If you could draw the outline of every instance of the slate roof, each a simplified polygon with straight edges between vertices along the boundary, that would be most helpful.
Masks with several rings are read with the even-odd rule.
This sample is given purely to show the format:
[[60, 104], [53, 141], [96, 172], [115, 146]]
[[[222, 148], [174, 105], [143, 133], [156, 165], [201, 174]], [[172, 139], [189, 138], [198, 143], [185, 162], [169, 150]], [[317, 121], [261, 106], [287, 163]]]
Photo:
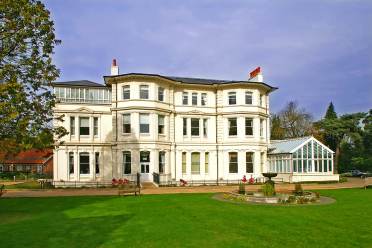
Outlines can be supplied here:
[[205, 85], [224, 84], [243, 83], [260, 84], [265, 86], [271, 89], [272, 91], [278, 89], [265, 83], [261, 82], [246, 81], [224, 80], [211, 79], [201, 78], [181, 77], [175, 76], [168, 76], [156, 74], [136, 73], [127, 73], [129, 74], [124, 74], [109, 76], [104, 76], [105, 83], [107, 78], [123, 77], [128, 76], [141, 76], [158, 77], [166, 79], [177, 82], [188, 84], [198, 84]]
[[87, 80], [77, 80], [75, 81], [71, 81], [55, 82], [51, 83], [54, 85], [63, 86], [77, 86], [94, 87], [107, 87], [106, 85], [97, 83]]
[[271, 143], [269, 147], [269, 154], [276, 154], [291, 153], [291, 151], [302, 144], [303, 144], [312, 138], [311, 136], [305, 136], [307, 137], [302, 137], [293, 139], [281, 140], [272, 140], [270, 141]]

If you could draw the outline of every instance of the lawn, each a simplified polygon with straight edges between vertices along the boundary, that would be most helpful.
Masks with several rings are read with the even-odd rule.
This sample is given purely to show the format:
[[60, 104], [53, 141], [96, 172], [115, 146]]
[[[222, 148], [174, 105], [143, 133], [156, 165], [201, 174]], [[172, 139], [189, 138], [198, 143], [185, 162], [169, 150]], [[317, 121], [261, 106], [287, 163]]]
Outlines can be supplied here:
[[344, 190], [322, 191], [320, 193], [336, 198], [337, 202], [330, 205], [304, 206], [277, 206], [237, 204], [217, 201], [211, 198], [211, 194], [147, 195], [136, 197], [69, 197], [0, 199], [0, 247], [166, 247], [372, 247], [372, 189], [348, 189]]

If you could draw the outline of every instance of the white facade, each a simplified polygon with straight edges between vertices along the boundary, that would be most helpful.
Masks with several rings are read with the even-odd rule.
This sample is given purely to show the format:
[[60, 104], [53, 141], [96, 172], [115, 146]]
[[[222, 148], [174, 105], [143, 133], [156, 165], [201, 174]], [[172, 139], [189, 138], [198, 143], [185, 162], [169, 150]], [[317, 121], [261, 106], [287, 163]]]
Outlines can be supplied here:
[[[267, 171], [266, 163], [267, 151], [270, 138], [269, 129], [269, 94], [274, 88], [261, 82], [241, 81], [223, 81], [200, 79], [167, 77], [149, 74], [124, 74], [105, 77], [105, 86], [86, 81], [67, 82], [55, 83], [54, 87], [57, 98], [61, 101], [55, 107], [55, 115], [64, 115], [64, 122], [55, 122], [54, 124], [63, 126], [71, 133], [63, 138], [63, 143], [54, 152], [54, 180], [66, 182], [108, 181], [114, 178], [128, 178], [139, 172], [143, 181], [153, 181], [153, 173], [159, 173], [162, 181], [177, 182], [181, 179], [188, 181], [202, 181], [211, 182], [231, 180], [240, 180], [244, 176], [257, 178], [262, 177], [261, 173]], [[106, 97], [106, 90], [110, 95]]]

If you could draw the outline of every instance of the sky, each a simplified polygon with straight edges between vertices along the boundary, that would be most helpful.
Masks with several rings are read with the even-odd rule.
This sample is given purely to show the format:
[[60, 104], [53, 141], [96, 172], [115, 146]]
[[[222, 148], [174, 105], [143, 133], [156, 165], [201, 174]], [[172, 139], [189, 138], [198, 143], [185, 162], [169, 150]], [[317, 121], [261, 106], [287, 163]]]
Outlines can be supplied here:
[[372, 108], [372, 1], [366, 0], [280, 0], [155, 0], [43, 0], [50, 12], [55, 25], [56, 35], [63, 43], [55, 48], [54, 62], [61, 71], [59, 81], [86, 79], [103, 84], [103, 75], [110, 75], [110, 66], [113, 58], [117, 59], [121, 73], [151, 73], [172, 76], [194, 77], [233, 80], [247, 80], [250, 71], [261, 65], [265, 82], [280, 89], [271, 94], [270, 102], [271, 112], [278, 112], [290, 101], [295, 100], [318, 120], [324, 115], [329, 102], [333, 102], [338, 114], [366, 111]]

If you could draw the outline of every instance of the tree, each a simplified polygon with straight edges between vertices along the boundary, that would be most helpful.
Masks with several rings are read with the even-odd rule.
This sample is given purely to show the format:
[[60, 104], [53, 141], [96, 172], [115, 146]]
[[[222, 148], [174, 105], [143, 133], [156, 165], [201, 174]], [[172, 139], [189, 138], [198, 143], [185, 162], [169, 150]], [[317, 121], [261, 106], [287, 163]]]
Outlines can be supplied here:
[[[337, 139], [332, 135], [325, 133], [323, 136], [325, 144], [333, 150], [335, 151], [337, 148]], [[331, 102], [328, 107], [324, 118], [326, 120], [336, 120], [338, 117], [336, 112], [335, 111], [333, 103]]]
[[[361, 130], [360, 121], [365, 117], [365, 113], [356, 113], [352, 114], [346, 114], [334, 119], [333, 118], [329, 119], [325, 118], [314, 124], [319, 127], [320, 132], [322, 132], [324, 137], [329, 137], [334, 143], [335, 148], [333, 149], [335, 152], [335, 162], [334, 171], [337, 172], [338, 170], [342, 144], [348, 143], [348, 146], [344, 145], [343, 147], [346, 149], [350, 149], [350, 147], [359, 147], [360, 142], [361, 138]], [[326, 143], [329, 147], [331, 145]]]
[[55, 99], [50, 89], [51, 83], [58, 77], [59, 72], [53, 63], [51, 58], [55, 45], [60, 43], [54, 36], [54, 25], [50, 18], [49, 12], [40, 1], [30, 0], [1, 0], [0, 5], [0, 126], [0, 151], [7, 153], [15, 153], [26, 149], [51, 147], [54, 143], [54, 138], [58, 139], [67, 133], [63, 127], [53, 128], [52, 124], [53, 118], [53, 108], [55, 104]]
[[326, 112], [325, 119], [337, 119], [337, 113], [335, 111], [334, 106], [332, 102], [331, 101], [328, 107]]
[[284, 138], [291, 138], [302, 137], [310, 134], [312, 126], [312, 115], [303, 108], [299, 108], [298, 103], [291, 101], [286, 106], [283, 110], [279, 112], [279, 117], [281, 125], [284, 131]]
[[271, 118], [271, 139], [276, 140], [280, 140], [285, 138], [285, 131], [281, 124], [281, 121], [279, 115], [273, 114]]

